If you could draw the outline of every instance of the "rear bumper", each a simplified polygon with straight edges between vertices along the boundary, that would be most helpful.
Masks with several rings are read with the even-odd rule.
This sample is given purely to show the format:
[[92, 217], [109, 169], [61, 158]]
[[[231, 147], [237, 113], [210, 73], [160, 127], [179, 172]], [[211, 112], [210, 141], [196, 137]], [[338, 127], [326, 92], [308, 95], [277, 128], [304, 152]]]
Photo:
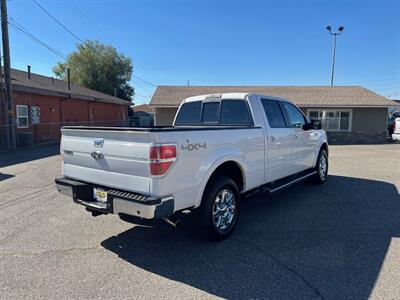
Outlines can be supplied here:
[[[147, 219], [153, 219], [167, 217], [174, 213], [174, 199], [171, 197], [153, 197], [141, 194], [117, 190], [101, 186], [96, 186], [89, 183], [78, 181], [63, 177], [57, 177], [55, 181], [57, 188], [60, 193], [69, 197], [76, 203], [83, 205], [89, 209], [104, 213], [125, 214]], [[107, 203], [96, 202], [93, 197], [93, 187], [102, 187], [107, 193]]]
[[397, 132], [392, 134], [392, 139], [395, 140], [400, 140], [400, 133]]

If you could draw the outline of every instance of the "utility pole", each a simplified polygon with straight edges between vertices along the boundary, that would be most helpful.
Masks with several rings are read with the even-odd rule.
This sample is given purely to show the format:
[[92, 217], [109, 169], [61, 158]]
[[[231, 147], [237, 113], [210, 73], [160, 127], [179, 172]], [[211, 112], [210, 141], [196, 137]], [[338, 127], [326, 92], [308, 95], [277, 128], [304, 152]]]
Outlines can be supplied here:
[[334, 38], [333, 47], [333, 55], [332, 64], [331, 81], [331, 86], [333, 86], [334, 80], [334, 71], [335, 65], [336, 47], [336, 40], [337, 36], [341, 34], [343, 32], [344, 28], [345, 27], [341, 26], [338, 28], [338, 32], [332, 32], [331, 26], [327, 26], [326, 28], [329, 32]]
[[14, 116], [14, 108], [12, 87], [11, 74], [10, 52], [9, 43], [8, 27], [7, 6], [6, 0], [1, 0], [1, 17], [2, 39], [3, 44], [4, 64], [5, 85], [6, 99], [7, 104], [6, 107], [8, 111], [8, 122], [5, 123], [10, 126], [8, 126], [8, 139], [7, 150], [15, 150], [16, 146]]
[[0, 53], [0, 149], [6, 149], [7, 141], [6, 137], [8, 133], [8, 129], [6, 125], [7, 114], [7, 110], [6, 103], [4, 96], [3, 75], [2, 63], [1, 50]]

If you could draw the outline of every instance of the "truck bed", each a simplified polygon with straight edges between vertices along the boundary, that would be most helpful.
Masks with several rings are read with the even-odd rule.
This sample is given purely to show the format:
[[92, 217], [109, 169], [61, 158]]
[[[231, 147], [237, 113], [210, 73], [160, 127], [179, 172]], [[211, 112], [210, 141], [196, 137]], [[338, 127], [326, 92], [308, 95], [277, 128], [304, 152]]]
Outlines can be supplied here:
[[[62, 143], [61, 148], [64, 159], [64, 177], [92, 183], [100, 187], [104, 186], [138, 193], [149, 194], [165, 189], [165, 185], [173, 184], [169, 180], [153, 178], [150, 174], [149, 167], [149, 152], [152, 145], [159, 143], [171, 143], [177, 145], [179, 154], [177, 164], [166, 177], [170, 178], [171, 172], [175, 174], [170, 179], [193, 180], [193, 176], [186, 174], [198, 171], [206, 156], [217, 152], [219, 148], [241, 143], [248, 154], [254, 151], [250, 137], [258, 137], [263, 139], [263, 132], [261, 127], [247, 126], [212, 126], [154, 127], [143, 128], [133, 127], [103, 127], [67, 126], [62, 128]], [[203, 149], [196, 151], [186, 151], [188, 143], [202, 145], [206, 142], [207, 150]], [[250, 132], [241, 134], [228, 134], [233, 130], [245, 130]], [[95, 159], [96, 153], [101, 154], [102, 159]], [[264, 148], [256, 149], [263, 156]], [[263, 174], [263, 164], [258, 167]], [[186, 168], [187, 164], [191, 164], [191, 168]], [[210, 132], [205, 135], [202, 131]], [[226, 133], [221, 132], [225, 129]], [[100, 144], [96, 145], [97, 140]]]
[[166, 126], [144, 127], [102, 127], [80, 126], [64, 126], [63, 129], [81, 130], [104, 131], [118, 131], [139, 132], [166, 132], [189, 131], [212, 130], [228, 130], [241, 129], [262, 128], [257, 126], [222, 126], [217, 126]]

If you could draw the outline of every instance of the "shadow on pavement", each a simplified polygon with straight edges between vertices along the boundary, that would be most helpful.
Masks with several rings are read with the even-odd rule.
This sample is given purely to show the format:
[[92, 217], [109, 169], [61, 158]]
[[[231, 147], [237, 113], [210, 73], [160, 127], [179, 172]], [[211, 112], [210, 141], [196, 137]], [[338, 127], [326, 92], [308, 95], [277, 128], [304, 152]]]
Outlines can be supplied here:
[[0, 153], [0, 168], [22, 163], [44, 158], [51, 156], [58, 155], [60, 151], [59, 145], [48, 147], [30, 149], [22, 150], [11, 152]]
[[0, 173], [0, 181], [3, 181], [8, 179], [11, 178], [15, 177], [15, 175]]
[[391, 241], [392, 237], [400, 237], [400, 202], [399, 193], [394, 185], [385, 182], [338, 176], [331, 176], [325, 185], [315, 186], [307, 181], [280, 193], [271, 196], [260, 194], [242, 203], [241, 218], [235, 232], [229, 239], [219, 243], [212, 243], [204, 240], [194, 233], [194, 225], [190, 215], [185, 216], [183, 230], [177, 231], [162, 222], [155, 228], [135, 227], [102, 242], [102, 246], [115, 253], [121, 258], [136, 266], [165, 278], [183, 283], [213, 295], [225, 298], [336, 298], [368, 298], [372, 291]]

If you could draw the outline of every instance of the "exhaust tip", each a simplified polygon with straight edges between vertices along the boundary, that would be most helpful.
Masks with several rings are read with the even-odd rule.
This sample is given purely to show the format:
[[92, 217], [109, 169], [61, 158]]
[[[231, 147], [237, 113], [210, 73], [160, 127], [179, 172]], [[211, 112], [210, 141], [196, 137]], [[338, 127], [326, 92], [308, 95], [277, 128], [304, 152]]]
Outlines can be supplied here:
[[177, 220], [175, 223], [175, 227], [176, 229], [180, 229], [181, 228], [183, 224], [181, 220]]
[[178, 229], [182, 227], [182, 221], [180, 220], [175, 220], [171, 218], [162, 218], [166, 223], [170, 225], [176, 229]]

